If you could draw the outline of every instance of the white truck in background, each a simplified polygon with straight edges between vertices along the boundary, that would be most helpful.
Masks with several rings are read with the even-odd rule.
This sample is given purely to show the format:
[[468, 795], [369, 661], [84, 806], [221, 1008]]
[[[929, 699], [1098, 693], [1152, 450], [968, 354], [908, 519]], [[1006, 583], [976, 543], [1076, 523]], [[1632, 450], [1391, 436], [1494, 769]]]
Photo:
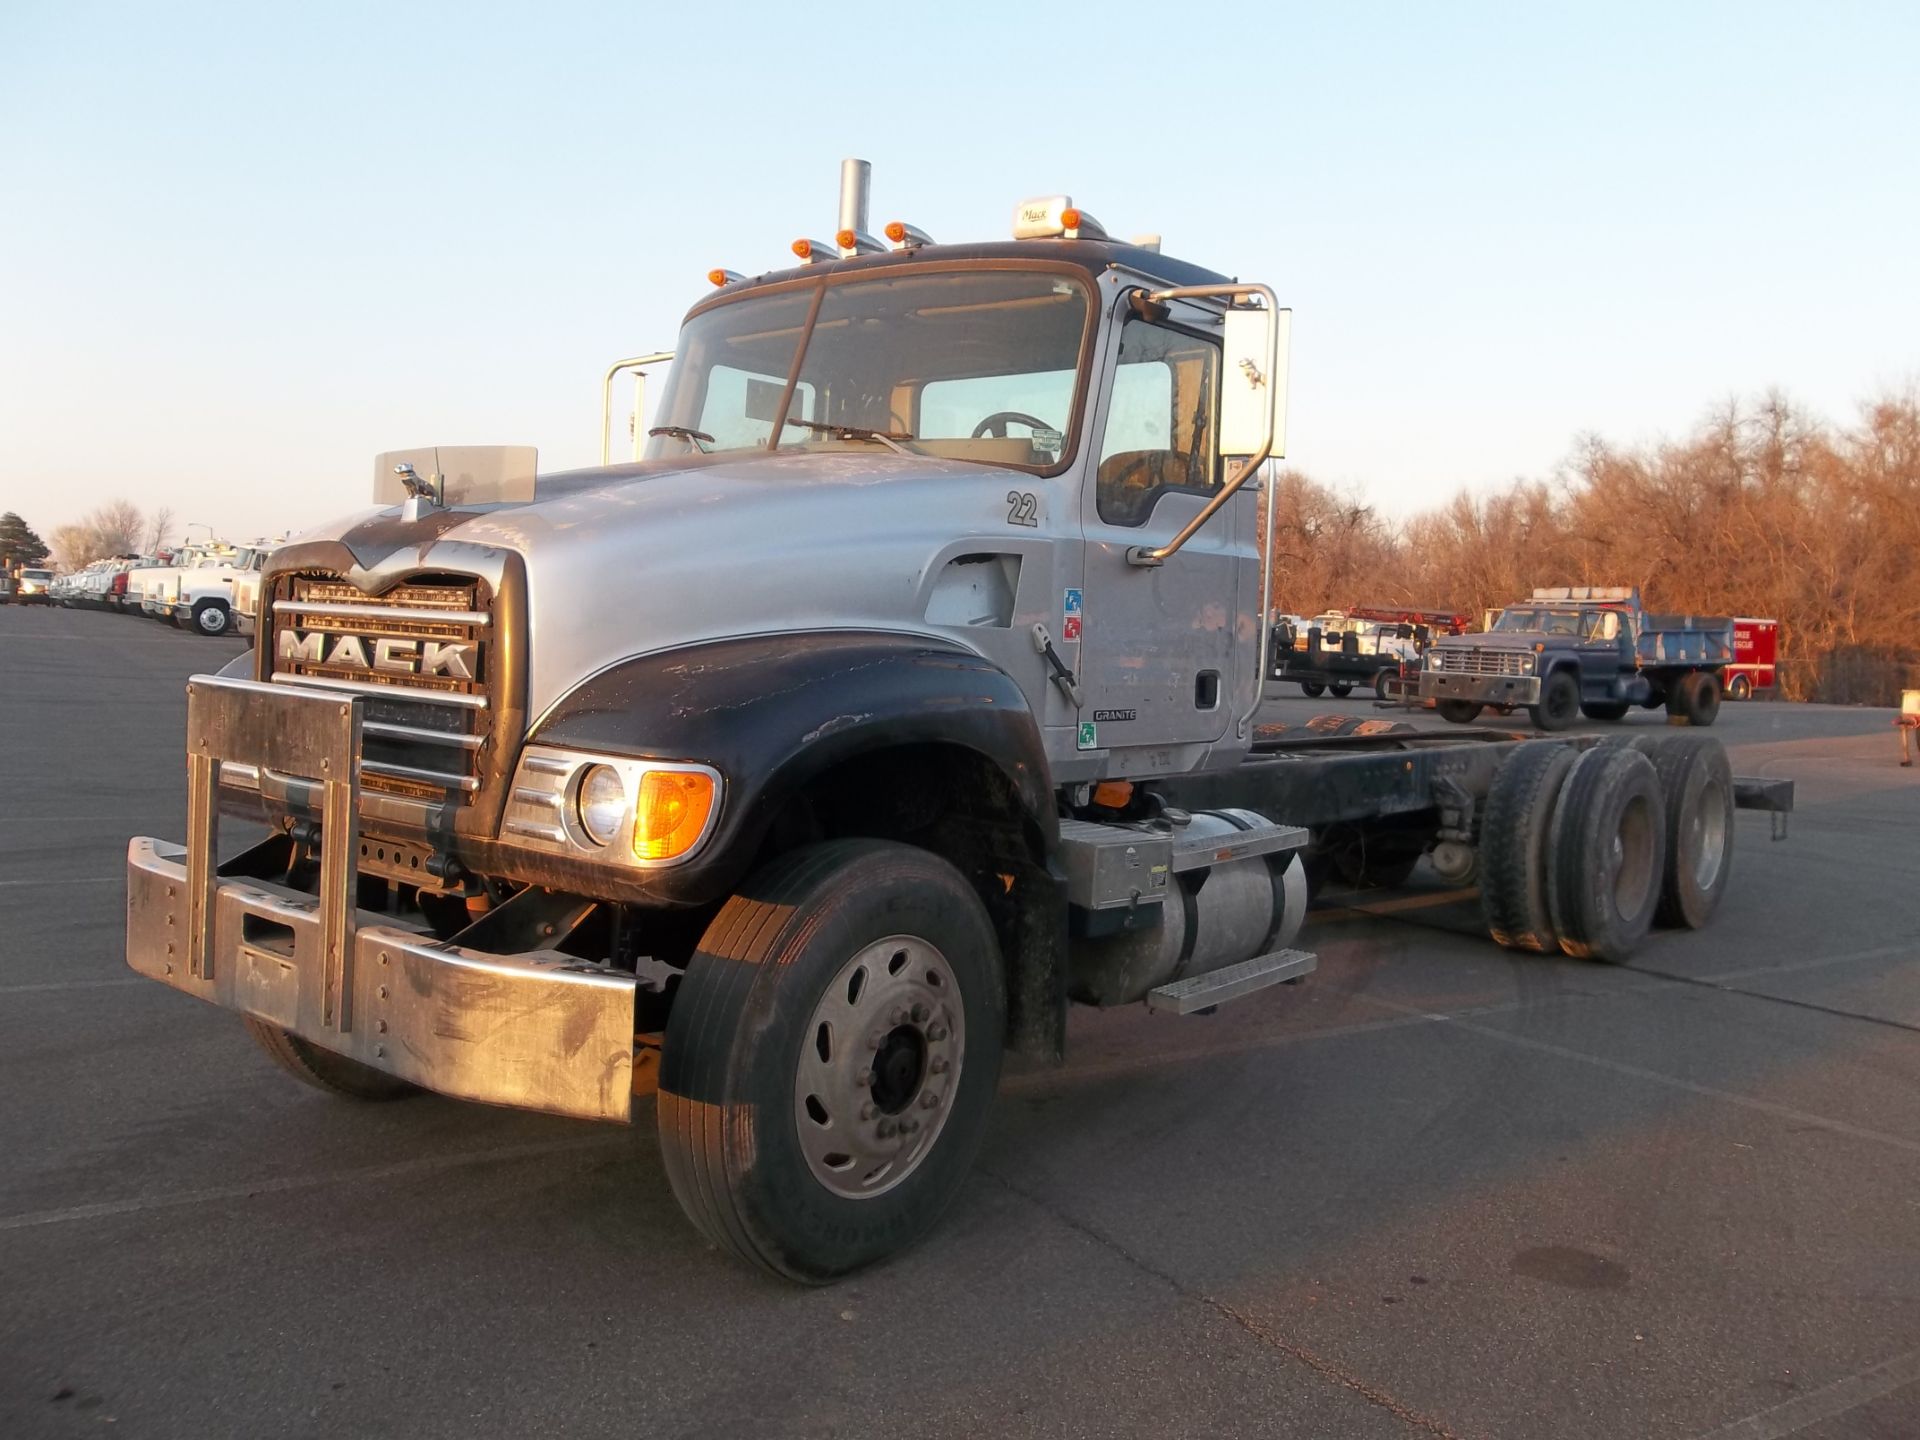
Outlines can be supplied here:
[[266, 549], [257, 546], [223, 547], [198, 551], [190, 563], [146, 571], [141, 603], [144, 613], [178, 626], [188, 626], [204, 636], [220, 636], [234, 627], [236, 611], [235, 592], [242, 576], [257, 576], [265, 561]]

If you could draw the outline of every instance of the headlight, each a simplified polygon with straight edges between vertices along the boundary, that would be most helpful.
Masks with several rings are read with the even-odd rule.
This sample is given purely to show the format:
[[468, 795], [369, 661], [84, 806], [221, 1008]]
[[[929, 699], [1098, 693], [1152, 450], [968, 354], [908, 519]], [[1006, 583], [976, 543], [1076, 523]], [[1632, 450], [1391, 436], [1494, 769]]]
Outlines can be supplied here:
[[607, 846], [618, 838], [626, 818], [628, 806], [626, 786], [618, 771], [609, 765], [597, 764], [586, 769], [576, 787], [574, 801], [575, 817], [582, 833], [596, 845]]

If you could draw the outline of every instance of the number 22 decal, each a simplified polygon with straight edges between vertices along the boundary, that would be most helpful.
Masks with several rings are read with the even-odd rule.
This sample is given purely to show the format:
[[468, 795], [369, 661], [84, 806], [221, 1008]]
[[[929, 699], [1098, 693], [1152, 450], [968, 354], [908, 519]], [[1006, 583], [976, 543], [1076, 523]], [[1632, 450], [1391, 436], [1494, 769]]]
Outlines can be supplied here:
[[1009, 491], [1006, 497], [1009, 508], [1007, 519], [1008, 524], [1029, 527], [1038, 527], [1038, 508], [1036, 495], [1028, 492]]

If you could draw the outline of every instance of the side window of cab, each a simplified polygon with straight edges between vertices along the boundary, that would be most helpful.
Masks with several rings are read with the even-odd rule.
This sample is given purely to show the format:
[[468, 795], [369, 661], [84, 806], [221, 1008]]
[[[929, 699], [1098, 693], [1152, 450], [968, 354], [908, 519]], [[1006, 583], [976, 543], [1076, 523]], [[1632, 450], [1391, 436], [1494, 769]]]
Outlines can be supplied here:
[[1118, 363], [1100, 451], [1096, 482], [1096, 510], [1102, 522], [1131, 527], [1146, 524], [1160, 495], [1170, 490], [1208, 495], [1222, 482], [1215, 435], [1220, 349], [1215, 341], [1171, 325], [1131, 315], [1122, 326]]

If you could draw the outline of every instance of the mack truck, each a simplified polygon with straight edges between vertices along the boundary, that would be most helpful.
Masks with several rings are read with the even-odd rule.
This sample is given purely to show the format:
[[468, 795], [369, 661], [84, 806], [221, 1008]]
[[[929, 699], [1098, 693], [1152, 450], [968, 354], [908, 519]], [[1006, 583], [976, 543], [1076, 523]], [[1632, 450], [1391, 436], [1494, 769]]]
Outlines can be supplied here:
[[[1298, 945], [1312, 873], [1363, 884], [1427, 859], [1456, 882], [1479, 868], [1491, 935], [1521, 950], [1622, 959], [1657, 920], [1704, 925], [1729, 882], [1735, 806], [1790, 809], [1791, 781], [1736, 781], [1718, 744], [1698, 736], [1635, 747], [1366, 722], [1294, 730], [1260, 722], [1276, 562], [1257, 504], [1283, 446], [1289, 315], [1269, 289], [1114, 238], [1064, 194], [1019, 204], [1010, 240], [942, 245], [903, 221], [868, 234], [866, 165], [846, 164], [835, 237], [796, 243], [797, 264], [748, 278], [726, 270], [686, 316], [639, 460], [547, 475], [526, 447], [421, 447], [376, 461], [376, 507], [277, 548], [265, 566], [254, 650], [187, 685], [187, 836], [129, 841], [127, 958], [134, 971], [237, 1014], [267, 1057], [317, 1089], [364, 1102], [440, 1095], [618, 1123], [653, 1107], [663, 1170], [688, 1217], [722, 1251], [792, 1281], [823, 1283], [893, 1254], [927, 1231], [955, 1195], [981, 1142], [1005, 1055], [1062, 1057], [1070, 1005], [1142, 1006], [1176, 1021], [1310, 975], [1316, 958]], [[223, 847], [222, 821], [264, 821], [264, 839]]]
[[1563, 730], [1583, 716], [1597, 721], [1620, 721], [1634, 708], [1665, 708], [1671, 718], [1696, 726], [1711, 726], [1719, 711], [1727, 666], [1734, 658], [1734, 621], [1724, 618], [1646, 612], [1636, 586], [1564, 586], [1534, 588], [1530, 600], [1505, 607], [1482, 632], [1443, 638], [1426, 653], [1419, 680], [1421, 698], [1432, 700], [1444, 720], [1467, 725], [1491, 706], [1506, 715], [1523, 708], [1538, 729]]

